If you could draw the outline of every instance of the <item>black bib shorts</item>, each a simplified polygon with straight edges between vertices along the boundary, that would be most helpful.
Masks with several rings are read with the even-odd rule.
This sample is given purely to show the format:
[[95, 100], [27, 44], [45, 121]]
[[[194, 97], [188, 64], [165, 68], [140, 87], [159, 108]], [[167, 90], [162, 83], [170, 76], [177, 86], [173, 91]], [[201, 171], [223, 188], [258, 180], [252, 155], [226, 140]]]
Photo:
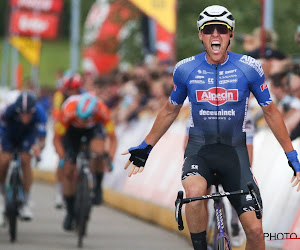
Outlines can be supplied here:
[[[222, 144], [201, 145], [191, 142], [189, 142], [185, 151], [185, 159], [182, 171], [182, 181], [190, 176], [199, 175], [205, 178], [207, 182], [207, 189], [218, 180], [219, 184], [223, 185], [223, 190], [227, 191], [248, 190], [247, 184], [250, 180], [253, 183], [258, 196], [259, 201], [262, 208], [262, 202], [257, 184], [251, 171], [248, 155], [247, 146], [233, 146]], [[228, 197], [231, 203], [239, 216], [245, 212], [254, 210], [254, 205], [250, 195], [237, 195]]]

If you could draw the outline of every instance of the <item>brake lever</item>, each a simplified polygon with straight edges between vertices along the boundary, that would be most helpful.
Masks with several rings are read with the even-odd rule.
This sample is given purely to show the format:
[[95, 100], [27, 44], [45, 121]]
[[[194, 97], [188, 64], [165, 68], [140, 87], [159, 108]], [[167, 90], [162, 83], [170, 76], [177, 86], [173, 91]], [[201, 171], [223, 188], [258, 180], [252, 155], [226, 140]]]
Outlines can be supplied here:
[[254, 202], [255, 210], [255, 212], [257, 219], [261, 219], [262, 218], [261, 211], [262, 210], [257, 198], [257, 194], [256, 193], [252, 182], [248, 182], [247, 185], [250, 193]]
[[182, 208], [183, 202], [182, 204], [183, 196], [183, 191], [179, 191], [177, 197], [176, 201], [175, 202], [175, 217], [178, 224], [178, 228], [181, 232], [184, 228], [182, 217]]

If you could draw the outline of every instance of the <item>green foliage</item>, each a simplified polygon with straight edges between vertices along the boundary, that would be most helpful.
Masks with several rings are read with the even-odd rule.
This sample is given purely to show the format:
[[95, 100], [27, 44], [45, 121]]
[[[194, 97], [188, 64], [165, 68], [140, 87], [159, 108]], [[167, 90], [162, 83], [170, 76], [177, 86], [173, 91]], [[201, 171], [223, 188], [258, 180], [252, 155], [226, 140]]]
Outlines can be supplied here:
[[[55, 75], [58, 69], [67, 70], [69, 66], [69, 50], [70, 52], [69, 45], [69, 40], [58, 40], [56, 41], [44, 41], [42, 46], [42, 50], [39, 70], [40, 82], [41, 86], [55, 87]], [[20, 62], [23, 67], [23, 76], [24, 82], [30, 79], [31, 73], [31, 66], [25, 58], [20, 54]], [[0, 47], [1, 53], [3, 46], [3, 40], [0, 43]], [[8, 79], [10, 85], [10, 79], [11, 73], [9, 71]], [[6, 63], [8, 63], [10, 67], [10, 61]], [[1, 71], [1, 64], [0, 69]]]
[[58, 69], [66, 70], [69, 68], [70, 62], [70, 48], [68, 40], [60, 40], [58, 41], [53, 41], [43, 42], [41, 57], [40, 68], [40, 81], [41, 85], [46, 86], [54, 86], [55, 80], [55, 75]]
[[[199, 13], [206, 7], [210, 5], [217, 4], [221, 5], [229, 9], [232, 13], [236, 21], [236, 27], [235, 34], [240, 35], [246, 33], [251, 33], [256, 27], [260, 26], [261, 20], [261, 5], [259, 0], [242, 1], [240, 0], [216, 0], [212, 2], [211, 0], [190, 0], [188, 1], [178, 0], [177, 40], [177, 56], [178, 60], [202, 52], [202, 45], [198, 38], [198, 32], [196, 27], [196, 23]], [[278, 0], [274, 0], [274, 29], [278, 34], [278, 48], [289, 55], [300, 53], [300, 47], [294, 40], [294, 36], [297, 26], [300, 22], [299, 16], [300, 4], [300, 0], [292, 0], [286, 1]], [[235, 41], [233, 51], [240, 53], [244, 52], [239, 42]], [[294, 21], [298, 19], [298, 23]]]
[[291, 55], [294, 54], [300, 54], [300, 45], [295, 42], [294, 37], [297, 30], [297, 26], [300, 25], [299, 11], [300, 11], [300, 0], [292, 0], [286, 1], [278, 0], [274, 0], [274, 27], [278, 35], [278, 48]]

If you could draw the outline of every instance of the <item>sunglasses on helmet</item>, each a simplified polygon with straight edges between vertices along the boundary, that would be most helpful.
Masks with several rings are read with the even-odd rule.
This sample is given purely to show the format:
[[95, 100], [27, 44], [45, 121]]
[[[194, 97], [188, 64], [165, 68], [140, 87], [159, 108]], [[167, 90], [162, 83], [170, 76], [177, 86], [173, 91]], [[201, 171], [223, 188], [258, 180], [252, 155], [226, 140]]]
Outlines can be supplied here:
[[203, 34], [212, 34], [214, 32], [215, 28], [219, 34], [227, 34], [231, 28], [230, 26], [224, 23], [209, 23], [205, 24], [199, 29], [202, 30]]

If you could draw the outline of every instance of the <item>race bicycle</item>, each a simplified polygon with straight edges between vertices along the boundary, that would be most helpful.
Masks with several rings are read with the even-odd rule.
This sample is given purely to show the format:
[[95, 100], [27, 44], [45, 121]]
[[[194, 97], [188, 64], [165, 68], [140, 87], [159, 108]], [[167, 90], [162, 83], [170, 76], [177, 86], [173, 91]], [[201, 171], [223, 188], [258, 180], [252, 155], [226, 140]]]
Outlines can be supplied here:
[[230, 192], [219, 192], [218, 184], [216, 187], [216, 192], [209, 195], [199, 196], [200, 197], [183, 198], [183, 191], [179, 191], [175, 203], [175, 214], [176, 220], [178, 224], [178, 228], [181, 232], [184, 228], [182, 217], [182, 205], [195, 201], [213, 199], [214, 203], [215, 214], [217, 225], [216, 243], [215, 247], [219, 250], [231, 250], [230, 240], [226, 232], [226, 224], [223, 218], [223, 210], [221, 201], [222, 197], [226, 197], [234, 195], [246, 195], [250, 194], [254, 203], [254, 209], [257, 219], [261, 219], [262, 215], [261, 214], [262, 209], [258, 200], [257, 195], [254, 188], [253, 183], [249, 182], [247, 185], [249, 190], [245, 191], [241, 190]]

